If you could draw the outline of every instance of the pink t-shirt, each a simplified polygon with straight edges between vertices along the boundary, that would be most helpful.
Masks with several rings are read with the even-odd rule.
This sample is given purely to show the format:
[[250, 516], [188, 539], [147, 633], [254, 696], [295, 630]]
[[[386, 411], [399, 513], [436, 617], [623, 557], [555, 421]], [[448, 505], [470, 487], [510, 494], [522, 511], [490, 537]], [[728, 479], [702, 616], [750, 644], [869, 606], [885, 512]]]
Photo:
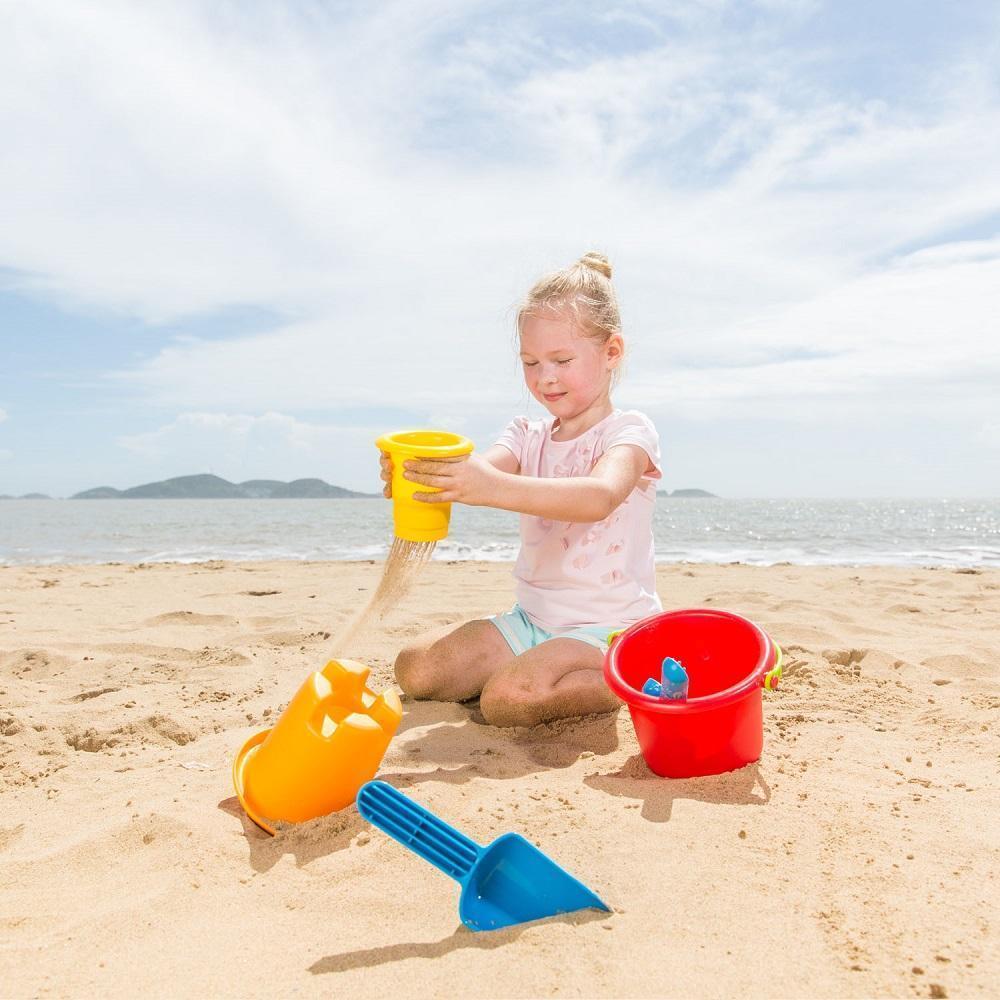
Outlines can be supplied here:
[[643, 413], [617, 410], [575, 439], [564, 441], [552, 440], [555, 418], [535, 420], [517, 416], [505, 429], [497, 443], [511, 451], [520, 462], [520, 475], [548, 478], [587, 476], [608, 448], [629, 443], [643, 448], [650, 459], [645, 473], [634, 490], [608, 518], [596, 523], [569, 523], [521, 514], [521, 548], [514, 571], [517, 601], [535, 625], [552, 632], [593, 624], [617, 629], [663, 609], [655, 589], [652, 519], [656, 494], [655, 483], [662, 475], [657, 431]]

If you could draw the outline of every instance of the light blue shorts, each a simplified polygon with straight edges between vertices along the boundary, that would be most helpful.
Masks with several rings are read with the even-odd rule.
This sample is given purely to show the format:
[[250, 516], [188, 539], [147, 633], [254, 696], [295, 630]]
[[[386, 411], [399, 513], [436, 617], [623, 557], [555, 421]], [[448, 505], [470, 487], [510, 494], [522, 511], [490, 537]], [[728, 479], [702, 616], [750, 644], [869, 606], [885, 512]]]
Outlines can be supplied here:
[[510, 611], [486, 619], [495, 625], [515, 655], [519, 655], [549, 640], [556, 638], [569, 638], [579, 640], [605, 653], [608, 647], [608, 636], [620, 627], [612, 626], [585, 626], [554, 632], [547, 631], [535, 625], [519, 605], [515, 604]]

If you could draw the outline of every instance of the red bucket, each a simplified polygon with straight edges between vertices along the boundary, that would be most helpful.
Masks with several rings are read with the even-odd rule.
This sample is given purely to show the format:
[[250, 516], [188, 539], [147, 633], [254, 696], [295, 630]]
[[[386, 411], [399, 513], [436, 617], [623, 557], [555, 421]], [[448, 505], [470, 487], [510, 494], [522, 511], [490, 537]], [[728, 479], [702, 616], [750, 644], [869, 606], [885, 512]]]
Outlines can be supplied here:
[[[762, 686], [774, 687], [780, 674], [780, 651], [765, 632], [749, 620], [729, 612], [712, 609], [695, 609], [658, 613], [631, 626], [614, 640], [604, 660], [604, 677], [611, 690], [628, 705], [643, 756], [650, 769], [660, 776], [678, 778], [715, 774], [739, 768], [760, 758], [763, 740]], [[684, 702], [670, 702], [643, 694], [640, 689], [649, 677], [659, 678], [662, 660], [668, 656], [680, 661], [689, 675], [689, 698]]]

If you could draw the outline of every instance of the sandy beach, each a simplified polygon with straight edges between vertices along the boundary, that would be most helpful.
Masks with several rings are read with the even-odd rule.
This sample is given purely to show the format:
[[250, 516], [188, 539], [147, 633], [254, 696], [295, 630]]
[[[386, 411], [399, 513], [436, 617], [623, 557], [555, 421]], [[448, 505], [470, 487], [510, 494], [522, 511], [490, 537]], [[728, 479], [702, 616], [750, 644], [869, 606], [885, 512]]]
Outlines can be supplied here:
[[[305, 678], [331, 655], [330, 638], [376, 587], [382, 567], [374, 563], [217, 563], [0, 568], [0, 992], [5, 996], [824, 996], [989, 996], [1000, 977], [1000, 790], [997, 725], [1000, 714], [1000, 571], [663, 565], [658, 585], [666, 607], [712, 606], [738, 611], [767, 628], [789, 656], [782, 687], [765, 695], [765, 746], [759, 764], [713, 778], [668, 781], [645, 768], [627, 711], [524, 731], [487, 728], [471, 706], [409, 702], [380, 774], [482, 844], [511, 829], [523, 833], [607, 900], [613, 913], [585, 912], [493, 933], [472, 934], [458, 922], [456, 885], [363, 821], [354, 808], [268, 836], [243, 816], [229, 778], [233, 754], [252, 733], [268, 726]], [[507, 609], [513, 598], [508, 564], [433, 563], [383, 627], [361, 634], [345, 654], [369, 664], [376, 689], [390, 685], [394, 655], [408, 637], [428, 627]]]

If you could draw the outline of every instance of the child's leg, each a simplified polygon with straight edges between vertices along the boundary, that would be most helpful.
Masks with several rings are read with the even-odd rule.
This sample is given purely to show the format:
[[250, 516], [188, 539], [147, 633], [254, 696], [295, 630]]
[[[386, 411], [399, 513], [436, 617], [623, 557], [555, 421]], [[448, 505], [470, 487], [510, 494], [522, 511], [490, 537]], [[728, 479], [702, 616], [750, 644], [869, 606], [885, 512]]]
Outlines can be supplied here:
[[488, 723], [499, 726], [533, 726], [552, 719], [612, 711], [621, 704], [605, 684], [602, 671], [603, 653], [597, 648], [577, 639], [559, 637], [548, 640], [518, 656], [495, 672], [486, 682], [480, 697], [480, 710]]
[[499, 669], [513, 659], [511, 649], [497, 628], [488, 620], [476, 619], [456, 627], [452, 625], [444, 626], [426, 634], [398, 654], [395, 664], [396, 681], [413, 698], [446, 701], [463, 701], [479, 695], [488, 679]]

